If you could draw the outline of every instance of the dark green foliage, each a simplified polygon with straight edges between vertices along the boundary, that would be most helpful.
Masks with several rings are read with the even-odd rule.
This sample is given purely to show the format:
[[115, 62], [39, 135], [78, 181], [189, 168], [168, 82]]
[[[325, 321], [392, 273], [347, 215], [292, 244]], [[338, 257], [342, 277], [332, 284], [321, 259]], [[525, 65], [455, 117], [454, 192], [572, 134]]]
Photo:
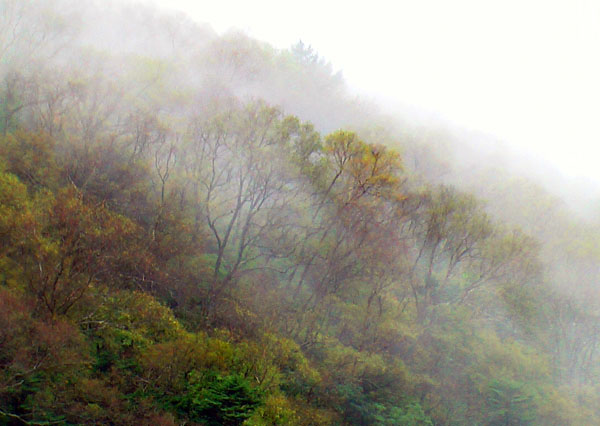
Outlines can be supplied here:
[[383, 404], [379, 402], [359, 388], [348, 385], [337, 387], [337, 393], [342, 405], [340, 408], [344, 414], [344, 418], [349, 424], [358, 425], [368, 425], [389, 426], [396, 425], [419, 426], [433, 426], [432, 420], [424, 413], [423, 409], [419, 403], [414, 401], [407, 403], [401, 407]]
[[189, 374], [185, 388], [181, 394], [169, 399], [170, 404], [175, 408], [177, 412], [195, 422], [202, 422], [208, 425], [215, 426], [221, 425], [226, 426], [238, 426], [253, 415], [253, 412], [262, 404], [262, 393], [257, 389], [251, 387], [249, 381], [238, 374], [223, 376], [209, 371], [201, 374], [194, 371]]
[[494, 426], [516, 426], [532, 424], [536, 417], [535, 410], [536, 409], [533, 392], [524, 383], [507, 379], [495, 379], [488, 385], [487, 405], [488, 409], [487, 418], [487, 424]]
[[412, 402], [402, 408], [397, 407], [393, 407], [389, 410], [389, 414], [385, 416], [382, 424], [391, 426], [394, 425], [419, 426], [433, 426], [433, 423], [430, 417], [425, 414], [421, 405], [417, 402]]

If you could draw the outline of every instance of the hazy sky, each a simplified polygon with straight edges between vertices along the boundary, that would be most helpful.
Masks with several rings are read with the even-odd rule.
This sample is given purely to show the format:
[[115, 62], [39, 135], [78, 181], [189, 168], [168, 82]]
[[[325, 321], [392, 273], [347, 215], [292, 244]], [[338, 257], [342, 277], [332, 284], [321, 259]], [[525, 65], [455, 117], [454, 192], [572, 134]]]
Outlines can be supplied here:
[[600, 0], [472, 0], [348, 1], [306, 0], [300, 1], [154, 0], [156, 5], [185, 11], [196, 20], [209, 23], [220, 33], [234, 26], [279, 48], [285, 48], [301, 39], [342, 70], [347, 82], [354, 88], [436, 112], [449, 120], [467, 127], [485, 131], [534, 152], [557, 164], [566, 175], [590, 177], [600, 183]]

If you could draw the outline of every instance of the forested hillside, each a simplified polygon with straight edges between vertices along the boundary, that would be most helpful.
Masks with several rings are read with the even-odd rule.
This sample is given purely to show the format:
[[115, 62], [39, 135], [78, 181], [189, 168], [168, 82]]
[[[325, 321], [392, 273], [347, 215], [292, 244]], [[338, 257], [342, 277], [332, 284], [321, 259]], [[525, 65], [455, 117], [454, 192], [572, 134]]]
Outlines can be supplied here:
[[340, 75], [311, 48], [301, 43], [282, 51], [238, 33], [218, 35], [208, 27], [134, 3], [52, 0], [0, 0], [0, 424], [231, 425], [590, 425], [600, 423], [600, 293], [600, 230], [596, 224], [579, 220], [560, 199], [535, 182], [489, 163], [467, 174], [452, 136], [402, 117], [386, 116], [351, 94]]

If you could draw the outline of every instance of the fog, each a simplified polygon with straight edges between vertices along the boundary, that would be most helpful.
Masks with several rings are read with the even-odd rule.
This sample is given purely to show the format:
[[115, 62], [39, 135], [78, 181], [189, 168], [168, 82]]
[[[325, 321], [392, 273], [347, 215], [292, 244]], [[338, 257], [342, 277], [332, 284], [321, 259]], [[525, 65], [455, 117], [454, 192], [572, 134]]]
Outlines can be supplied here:
[[347, 4], [343, 2], [303, 2], [302, 7], [293, 8], [288, 4], [266, 1], [248, 3], [227, 1], [211, 4], [181, 1], [153, 2], [158, 5], [184, 11], [199, 21], [210, 23], [219, 34], [234, 27], [280, 48], [286, 48], [300, 40], [313, 47], [340, 71], [354, 92], [375, 98], [390, 111], [396, 112], [398, 105], [436, 116], [462, 128], [491, 135], [509, 145], [517, 155], [547, 163], [572, 182], [585, 181], [600, 183], [600, 173], [596, 163], [600, 138], [598, 120], [600, 92], [598, 46], [600, 42], [600, 6], [595, 1], [529, 1], [487, 2], [463, 1], [449, 3], [444, 1], [394, 2], [377, 1], [366, 4]]
[[600, 422], [600, 330], [597, 322], [600, 309], [600, 182], [596, 162], [598, 70], [594, 52], [598, 43], [598, 6], [591, 2], [415, 2], [355, 4], [304, 2], [293, 7], [279, 2], [230, 3], [40, 0], [0, 0], [0, 378], [0, 423], [17, 424], [433, 425], [476, 424], [586, 425]]

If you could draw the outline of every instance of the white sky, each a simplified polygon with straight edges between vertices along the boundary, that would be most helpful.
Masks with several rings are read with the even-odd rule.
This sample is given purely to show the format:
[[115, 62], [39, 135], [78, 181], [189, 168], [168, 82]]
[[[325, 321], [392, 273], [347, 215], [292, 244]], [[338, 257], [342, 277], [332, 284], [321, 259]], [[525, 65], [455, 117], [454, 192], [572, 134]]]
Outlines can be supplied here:
[[344, 74], [346, 81], [355, 89], [435, 112], [457, 124], [490, 133], [543, 157], [556, 165], [568, 176], [587, 176], [600, 183], [600, 0], [439, 0], [303, 1], [153, 0], [159, 6], [184, 11], [197, 21], [210, 23], [219, 34], [234, 26], [279, 48], [286, 48], [300, 40], [310, 45]]

